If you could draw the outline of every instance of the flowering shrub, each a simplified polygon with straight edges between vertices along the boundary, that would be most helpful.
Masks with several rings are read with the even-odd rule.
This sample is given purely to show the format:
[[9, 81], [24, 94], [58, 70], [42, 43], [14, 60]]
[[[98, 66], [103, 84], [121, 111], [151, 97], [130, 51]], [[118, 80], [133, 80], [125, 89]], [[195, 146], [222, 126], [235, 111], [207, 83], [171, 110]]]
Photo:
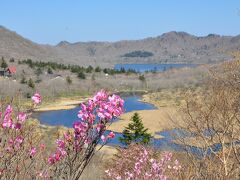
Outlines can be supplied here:
[[114, 179], [118, 180], [125, 179], [129, 180], [142, 179], [150, 179], [148, 180], [157, 179], [161, 179], [165, 180], [167, 177], [179, 175], [178, 174], [181, 168], [181, 167], [177, 159], [173, 160], [172, 153], [167, 152], [162, 154], [159, 159], [155, 151], [149, 148], [143, 146], [137, 145], [130, 145], [128, 149], [120, 149], [117, 155], [109, 165], [110, 168], [105, 171], [109, 179]]
[[[12, 104], [4, 105], [5, 104], [0, 104], [2, 111], [0, 111], [0, 178], [7, 179], [17, 179], [22, 177], [26, 177], [31, 178], [36, 176], [36, 172], [37, 168], [40, 168], [42, 164], [40, 159], [42, 159], [42, 154], [43, 148], [39, 146], [39, 140], [40, 136], [35, 132], [34, 134], [34, 128], [35, 128], [33, 124], [26, 123], [30, 114], [31, 114], [31, 110], [24, 112], [14, 109]], [[32, 108], [41, 102], [41, 97], [35, 94], [33, 97], [33, 101]], [[36, 95], [38, 96], [38, 101], [34, 98]]]
[[124, 101], [120, 97], [116, 95], [108, 95], [106, 91], [102, 91], [98, 92], [94, 97], [86, 102], [81, 104], [81, 109], [78, 114], [78, 119], [73, 125], [73, 131], [69, 131], [65, 133], [61, 139], [57, 139], [56, 142], [57, 147], [55, 151], [49, 156], [48, 161], [48, 167], [47, 167], [51, 177], [57, 177], [65, 179], [78, 179], [81, 175], [84, 169], [87, 165], [93, 156], [95, 152], [96, 146], [102, 141], [100, 148], [107, 143], [108, 139], [114, 138], [115, 134], [111, 132], [107, 135], [103, 135], [106, 130], [106, 126], [115, 118], [116, 118], [122, 114]]
[[[41, 143], [42, 138], [29, 120], [32, 111], [42, 100], [40, 94], [36, 93], [32, 98], [33, 103], [31, 109], [22, 112], [18, 108], [14, 108], [12, 104], [6, 105], [1, 104], [0, 119], [0, 178], [7, 179], [33, 179], [37, 178], [54, 179], [79, 179], [84, 170], [94, 155], [98, 145], [100, 150], [109, 140], [116, 136], [113, 132], [106, 133], [107, 126], [110, 125], [111, 121], [119, 116], [123, 113], [123, 106], [124, 102], [118, 95], [110, 95], [106, 92], [102, 90], [91, 99], [86, 102], [81, 104], [81, 109], [76, 117], [79, 119], [73, 123], [73, 128], [64, 133], [62, 137], [56, 140], [56, 149], [50, 154], [46, 151], [45, 144]], [[171, 173], [177, 174], [181, 167], [176, 159], [173, 163], [172, 160], [172, 153], [167, 153], [163, 154], [161, 159], [156, 158], [153, 150], [140, 146], [130, 146], [130, 148], [119, 150], [120, 154], [113, 164], [113, 167], [106, 171], [109, 178], [114, 179], [165, 179]]]
[[4, 105], [1, 105], [2, 112], [0, 110], [0, 136], [0, 178], [8, 179], [23, 178], [32, 179], [38, 177], [46, 178], [77, 179], [80, 177], [84, 169], [89, 163], [95, 152], [96, 146], [102, 142], [99, 148], [100, 148], [106, 144], [108, 140], [114, 138], [115, 134], [112, 132], [106, 135], [106, 126], [115, 118], [121, 115], [123, 111], [123, 105], [124, 101], [117, 95], [110, 95], [106, 92], [102, 90], [87, 102], [81, 104], [81, 109], [78, 114], [78, 120], [73, 125], [74, 128], [64, 133], [63, 137], [56, 140], [56, 150], [47, 157], [46, 158], [45, 145], [41, 143], [41, 138], [33, 129], [32, 123], [27, 123], [27, 119], [31, 115], [32, 111], [42, 100], [40, 94], [36, 93], [32, 98], [33, 103], [32, 108], [24, 112], [14, 109], [11, 103], [4, 108]]

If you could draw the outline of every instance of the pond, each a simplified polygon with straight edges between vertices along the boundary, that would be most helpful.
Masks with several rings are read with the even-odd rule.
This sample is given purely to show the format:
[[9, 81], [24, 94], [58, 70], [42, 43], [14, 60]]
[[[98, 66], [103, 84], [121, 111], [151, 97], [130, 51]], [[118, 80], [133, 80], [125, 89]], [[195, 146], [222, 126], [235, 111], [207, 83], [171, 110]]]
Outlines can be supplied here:
[[[164, 150], [182, 151], [187, 149], [191, 152], [198, 155], [202, 154], [200, 149], [196, 147], [185, 146], [178, 144], [174, 142], [175, 139], [181, 137], [181, 138], [188, 137], [193, 137], [194, 135], [183, 131], [179, 129], [174, 129], [172, 130], [159, 132], [158, 134], [162, 136], [162, 138], [153, 138], [151, 142], [152, 146], [159, 149]], [[77, 114], [80, 109], [80, 107], [76, 107], [76, 108], [65, 110], [48, 111], [35, 114], [35, 117], [40, 120], [41, 124], [49, 125], [54, 126], [59, 126], [72, 127], [73, 122], [77, 120], [78, 120]], [[141, 96], [135, 95], [130, 95], [122, 98], [125, 100], [124, 108], [126, 113], [127, 112], [142, 110], [148, 110], [157, 109], [154, 105], [140, 101], [141, 100]], [[120, 137], [122, 137], [122, 133], [119, 133], [115, 132], [116, 135], [114, 139], [109, 140], [108, 145], [113, 146], [119, 146], [124, 147], [124, 145], [120, 143], [119, 138]], [[219, 145], [216, 145], [216, 150], [219, 150]], [[106, 134], [110, 133], [106, 130]]]
[[[49, 111], [43, 112], [36, 114], [36, 117], [42, 124], [54, 126], [59, 126], [72, 127], [73, 123], [78, 119], [77, 115], [79, 110], [80, 110], [80, 107], [76, 107], [76, 108], [65, 110]], [[125, 112], [128, 112], [142, 110], [147, 110], [156, 109], [156, 107], [154, 105], [140, 101], [140, 96], [128, 96], [123, 98], [125, 102], [124, 104], [124, 108]]]
[[123, 68], [126, 70], [133, 70], [137, 72], [155, 72], [161, 72], [166, 71], [171, 69], [175, 69], [187, 67], [195, 67], [198, 65], [194, 64], [116, 64], [113, 69], [120, 70]]

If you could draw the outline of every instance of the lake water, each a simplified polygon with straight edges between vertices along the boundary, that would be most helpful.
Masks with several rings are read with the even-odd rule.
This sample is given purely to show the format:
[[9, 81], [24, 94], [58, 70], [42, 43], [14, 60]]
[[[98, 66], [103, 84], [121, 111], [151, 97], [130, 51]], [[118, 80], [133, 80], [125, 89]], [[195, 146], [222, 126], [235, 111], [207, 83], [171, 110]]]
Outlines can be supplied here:
[[150, 71], [161, 72], [166, 71], [171, 69], [175, 69], [187, 67], [195, 67], [198, 65], [194, 64], [116, 64], [114, 68], [114, 69], [118, 70], [122, 70], [120, 69], [123, 68], [126, 70], [135, 70], [137, 72], [145, 72]]
[[[162, 138], [153, 138], [151, 144], [154, 147], [162, 150], [166, 150], [183, 151], [187, 149], [189, 151], [197, 155], [201, 155], [202, 153], [200, 148], [189, 146], [185, 146], [178, 144], [177, 145], [174, 141], [175, 139], [180, 137], [182, 138], [195, 136], [179, 129], [172, 129], [174, 130], [166, 131], [162, 131], [156, 134], [158, 134], [164, 137]], [[39, 119], [42, 124], [54, 126], [59, 126], [72, 127], [73, 122], [77, 120], [78, 120], [77, 114], [80, 109], [80, 107], [75, 107], [77, 108], [66, 110], [48, 111], [39, 113], [34, 116], [38, 119]], [[125, 111], [125, 112], [129, 112], [139, 110], [150, 110], [155, 109], [157, 108], [153, 105], [148, 103], [141, 102], [140, 100], [141, 96], [126, 96], [128, 97], [123, 97], [125, 101], [124, 107]], [[119, 133], [115, 132], [116, 136], [114, 139], [109, 140], [108, 145], [115, 146], [119, 146], [123, 147], [124, 145], [119, 142], [119, 137], [122, 137], [122, 133]], [[215, 150], [219, 150], [219, 145], [214, 145]], [[104, 133], [109, 134], [109, 130]]]
[[[73, 123], [79, 118], [77, 116], [79, 109], [80, 111], [80, 107], [75, 107], [77, 108], [67, 110], [63, 110], [51, 111], [42, 112], [36, 115], [36, 117], [42, 124], [55, 126], [59, 126], [72, 127]], [[124, 101], [125, 101], [124, 106], [125, 113], [126, 112], [128, 112], [140, 110], [147, 110], [156, 109], [156, 107], [154, 105], [140, 101], [140, 96], [129, 96], [127, 97], [123, 97]]]

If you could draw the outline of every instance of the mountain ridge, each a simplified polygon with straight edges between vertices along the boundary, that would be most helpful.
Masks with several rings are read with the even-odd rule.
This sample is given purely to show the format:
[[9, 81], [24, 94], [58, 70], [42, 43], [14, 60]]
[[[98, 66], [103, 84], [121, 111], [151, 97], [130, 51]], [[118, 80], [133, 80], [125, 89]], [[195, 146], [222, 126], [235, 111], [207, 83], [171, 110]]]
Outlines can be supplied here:
[[[93, 66], [112, 67], [117, 63], [194, 63], [198, 64], [219, 62], [231, 59], [231, 56], [228, 52], [240, 50], [240, 35], [234, 36], [223, 36], [216, 34], [209, 34], [206, 36], [197, 36], [184, 32], [171, 31], [156, 37], [150, 37], [138, 40], [124, 40], [113, 42], [90, 41], [88, 42], [77, 42], [71, 43], [67, 41], [62, 41], [55, 45], [39, 44], [23, 37], [15, 32], [8, 29], [0, 25], [0, 56], [8, 58], [25, 59], [29, 58], [33, 60], [52, 61], [61, 63], [74, 64], [85, 66], [91, 65]], [[149, 57], [123, 57], [123, 55], [136, 51], [144, 51], [153, 53], [153, 56]]]

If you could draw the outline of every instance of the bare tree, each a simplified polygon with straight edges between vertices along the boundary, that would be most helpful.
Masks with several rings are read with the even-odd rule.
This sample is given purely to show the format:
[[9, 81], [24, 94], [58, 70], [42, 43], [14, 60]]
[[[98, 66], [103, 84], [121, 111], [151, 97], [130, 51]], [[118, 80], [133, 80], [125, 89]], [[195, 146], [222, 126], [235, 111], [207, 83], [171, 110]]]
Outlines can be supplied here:
[[[192, 92], [188, 92], [186, 96], [186, 105], [183, 109], [184, 115], [183, 119], [184, 125], [180, 127], [185, 130], [192, 137], [179, 139], [179, 141], [185, 145], [189, 159], [189, 167], [194, 178], [227, 179], [240, 179], [240, 133], [240, 61], [233, 61], [221, 65], [210, 70], [210, 78], [206, 84], [202, 89], [202, 94], [195, 94]], [[190, 147], [189, 144], [196, 146], [197, 147]]]

